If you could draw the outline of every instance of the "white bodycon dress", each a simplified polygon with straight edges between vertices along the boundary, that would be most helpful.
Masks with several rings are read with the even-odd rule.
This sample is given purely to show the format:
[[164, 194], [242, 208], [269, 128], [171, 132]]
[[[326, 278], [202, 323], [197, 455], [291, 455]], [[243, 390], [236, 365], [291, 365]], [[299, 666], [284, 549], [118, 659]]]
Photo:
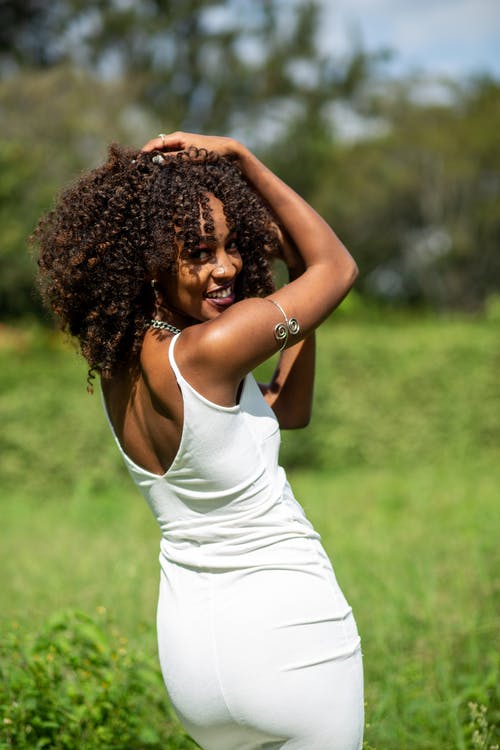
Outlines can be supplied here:
[[161, 578], [157, 620], [160, 662], [165, 684], [174, 708], [190, 734], [206, 750], [360, 750], [363, 740], [363, 683], [360, 641], [352, 612], [339, 587], [319, 537], [294, 498], [283, 469], [278, 464], [280, 435], [277, 421], [251, 374], [245, 378], [239, 404], [231, 407], [218, 406], [197, 393], [181, 375], [174, 359], [175, 336], [170, 344], [169, 359], [182, 394], [184, 406], [183, 432], [178, 452], [169, 470], [161, 477], [136, 465], [119, 447], [130, 473], [149, 504], [161, 528]]

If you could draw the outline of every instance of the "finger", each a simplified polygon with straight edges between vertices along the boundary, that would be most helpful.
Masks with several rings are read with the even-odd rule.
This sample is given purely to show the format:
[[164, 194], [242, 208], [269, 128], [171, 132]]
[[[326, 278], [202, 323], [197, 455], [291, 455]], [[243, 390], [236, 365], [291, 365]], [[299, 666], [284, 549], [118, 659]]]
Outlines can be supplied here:
[[140, 150], [147, 153], [156, 150], [165, 150], [172, 151], [185, 149], [185, 140], [181, 134], [177, 133], [170, 134], [160, 134], [146, 143]]
[[141, 152], [147, 153], [156, 150], [160, 150], [162, 147], [162, 141], [160, 137], [156, 137], [151, 139], [145, 144], [140, 148]]

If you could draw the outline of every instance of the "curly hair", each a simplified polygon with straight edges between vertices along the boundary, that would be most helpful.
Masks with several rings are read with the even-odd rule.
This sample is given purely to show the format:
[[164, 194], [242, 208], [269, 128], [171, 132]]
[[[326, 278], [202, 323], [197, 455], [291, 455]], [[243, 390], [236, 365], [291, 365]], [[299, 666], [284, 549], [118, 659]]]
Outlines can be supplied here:
[[196, 148], [164, 159], [159, 153], [147, 154], [112, 144], [105, 164], [85, 174], [61, 194], [54, 208], [41, 219], [32, 236], [32, 241], [38, 249], [38, 281], [43, 301], [55, 314], [62, 329], [78, 339], [81, 351], [89, 366], [89, 378], [96, 372], [110, 378], [120, 367], [136, 364], [147, 324], [154, 310], [154, 297], [150, 282], [159, 272], [176, 274], [179, 239], [189, 251], [199, 242], [201, 218], [207, 232], [214, 231], [207, 194], [212, 194], [221, 201], [228, 226], [236, 228], [243, 269], [236, 281], [236, 299], [268, 295], [273, 288], [269, 257], [277, 248], [277, 235], [272, 229], [273, 217], [263, 201], [244, 178], [234, 161]]

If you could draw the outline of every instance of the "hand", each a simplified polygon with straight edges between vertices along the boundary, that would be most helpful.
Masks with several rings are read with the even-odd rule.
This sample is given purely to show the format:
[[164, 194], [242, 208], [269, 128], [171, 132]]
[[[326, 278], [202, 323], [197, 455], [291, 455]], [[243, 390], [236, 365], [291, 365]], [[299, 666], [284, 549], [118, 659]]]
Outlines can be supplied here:
[[201, 150], [203, 149], [209, 152], [214, 152], [221, 156], [238, 156], [243, 148], [237, 141], [228, 137], [216, 136], [210, 136], [177, 131], [173, 133], [159, 135], [149, 141], [142, 147], [141, 151], [146, 153], [157, 150], [174, 154], [183, 151], [187, 151], [192, 147]]

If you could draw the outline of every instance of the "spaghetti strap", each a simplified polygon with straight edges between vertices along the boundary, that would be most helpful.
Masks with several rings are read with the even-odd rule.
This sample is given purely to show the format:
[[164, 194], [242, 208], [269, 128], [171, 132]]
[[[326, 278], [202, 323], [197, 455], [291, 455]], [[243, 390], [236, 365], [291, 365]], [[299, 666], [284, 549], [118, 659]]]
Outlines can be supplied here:
[[175, 344], [177, 340], [180, 335], [180, 331], [179, 333], [175, 334], [171, 340], [168, 352], [169, 362], [176, 377], [177, 381], [182, 380], [183, 383], [185, 380], [182, 376], [175, 360], [174, 352]]
[[[212, 401], [199, 392], [181, 373], [175, 358], [174, 350], [176, 342], [181, 332], [174, 335], [170, 343], [168, 353], [169, 362], [183, 395], [184, 403], [187, 392], [192, 394], [199, 401], [209, 406], [210, 408], [229, 413], [241, 410], [239, 403], [229, 406], [223, 406]], [[240, 399], [248, 379], [248, 375], [242, 382], [242, 386]]]

